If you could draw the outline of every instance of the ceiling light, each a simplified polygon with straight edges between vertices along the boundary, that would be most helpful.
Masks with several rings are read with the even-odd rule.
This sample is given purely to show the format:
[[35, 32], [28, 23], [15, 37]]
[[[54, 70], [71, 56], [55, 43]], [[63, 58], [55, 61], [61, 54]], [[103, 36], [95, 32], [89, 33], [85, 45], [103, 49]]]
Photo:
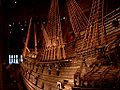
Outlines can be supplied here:
[[13, 25], [9, 24], [9, 28], [10, 27]]
[[45, 24], [45, 22], [42, 23]]
[[14, 21], [13, 24], [14, 26]]
[[27, 21], [24, 22], [27, 23]]
[[25, 28], [20, 29], [23, 31], [24, 29]]
[[17, 2], [18, 1], [14, 1], [15, 5]]
[[62, 18], [65, 20], [65, 17]]
[[20, 24], [20, 21], [17, 23]]
[[11, 34], [13, 32], [10, 31], [9, 33]]

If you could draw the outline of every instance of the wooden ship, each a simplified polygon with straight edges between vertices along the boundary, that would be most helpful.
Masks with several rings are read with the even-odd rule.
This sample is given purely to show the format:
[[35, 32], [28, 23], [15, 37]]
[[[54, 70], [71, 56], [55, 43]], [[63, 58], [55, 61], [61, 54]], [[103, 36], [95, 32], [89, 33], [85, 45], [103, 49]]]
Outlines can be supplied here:
[[[67, 20], [68, 20], [69, 24], [67, 24], [66, 28], [70, 28], [71, 26], [72, 31], [72, 35], [71, 39], [73, 39], [69, 42], [65, 42], [64, 34], [62, 29], [61, 18], [59, 10], [59, 1], [57, 0], [51, 0], [51, 4], [48, 16], [46, 25], [42, 24], [41, 25], [42, 36], [43, 36], [40, 49], [37, 47], [38, 43], [37, 42], [37, 36], [35, 27], [35, 23], [34, 26], [34, 30], [31, 29], [31, 25], [33, 24], [33, 18], [31, 17], [30, 19], [28, 31], [26, 38], [25, 45], [23, 52], [23, 62], [20, 64], [21, 68], [20, 70], [25, 84], [28, 89], [29, 90], [89, 90], [116, 90], [120, 88], [120, 24], [119, 26], [120, 18], [120, 7], [117, 8], [112, 11], [106, 15], [104, 14], [105, 6], [104, 0], [93, 0], [92, 2], [90, 14], [89, 18], [87, 18], [83, 11], [78, 4], [76, 0], [66, 0], [66, 5], [68, 14], [69, 15], [63, 18]], [[34, 48], [30, 49], [29, 46], [30, 36], [32, 31], [33, 31], [34, 41]]]

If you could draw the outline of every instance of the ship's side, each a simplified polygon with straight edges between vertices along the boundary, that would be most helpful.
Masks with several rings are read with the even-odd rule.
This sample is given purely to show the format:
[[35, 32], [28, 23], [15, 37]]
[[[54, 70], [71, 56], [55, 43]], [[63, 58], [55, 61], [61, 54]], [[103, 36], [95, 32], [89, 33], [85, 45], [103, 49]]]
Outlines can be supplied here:
[[[30, 32], [30, 25], [29, 27], [26, 41], [25, 46], [23, 53], [23, 61], [21, 64], [21, 73], [28, 90], [78, 90], [82, 89], [85, 90], [89, 89], [93, 90], [114, 89], [119, 89], [120, 79], [120, 27], [119, 22], [120, 24], [120, 8], [116, 9], [104, 16], [103, 13], [104, 12], [102, 8], [103, 6], [103, 1], [105, 0], [93, 0], [93, 2], [90, 17], [88, 20], [82, 11], [75, 0], [70, 0], [65, 4], [67, 4], [69, 16], [72, 28], [75, 36], [74, 40], [68, 43], [65, 43], [63, 39], [64, 39], [62, 34], [60, 17], [59, 15], [58, 0], [52, 0], [50, 9], [48, 17], [48, 22], [46, 26], [42, 25], [41, 26], [42, 33], [44, 38], [42, 43], [42, 47], [39, 49], [36, 48], [37, 44], [36, 42], [36, 38], [34, 38], [35, 42], [35, 50], [28, 49], [27, 45]], [[96, 6], [98, 10], [95, 12]], [[31, 17], [30, 22], [33, 21]], [[80, 16], [77, 18], [78, 14]], [[36, 36], [35, 33], [34, 36]]]

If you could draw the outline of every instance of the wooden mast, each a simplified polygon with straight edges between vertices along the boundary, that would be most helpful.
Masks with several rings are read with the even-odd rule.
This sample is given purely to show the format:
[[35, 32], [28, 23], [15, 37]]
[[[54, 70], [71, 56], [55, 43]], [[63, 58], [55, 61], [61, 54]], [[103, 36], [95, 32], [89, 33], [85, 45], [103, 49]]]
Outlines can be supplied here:
[[47, 47], [46, 46], [47, 51], [46, 49], [47, 53], [46, 51], [47, 56], [46, 56], [48, 60], [59, 60], [63, 58], [65, 58], [65, 50], [63, 49], [64, 47], [63, 39], [61, 38], [63, 38], [62, 35], [61, 25], [60, 18], [59, 9], [58, 0], [52, 0], [51, 5], [48, 16], [48, 21], [46, 27], [46, 29], [44, 29], [44, 33], [43, 34], [46, 41]]
[[[92, 6], [90, 14], [89, 21], [86, 31], [85, 35], [86, 37], [85, 36], [83, 42], [82, 46], [81, 51], [89, 50], [95, 48], [93, 49], [98, 48], [100, 48], [98, 47], [102, 45], [106, 42], [104, 41], [105, 39], [105, 31], [104, 27], [103, 12], [104, 0], [93, 0]], [[101, 27], [102, 25], [101, 29], [99, 26], [100, 26], [100, 24], [102, 24]]]
[[34, 25], [34, 39], [35, 51], [36, 55], [37, 53], [37, 35], [36, 34], [37, 32], [35, 22]]
[[86, 27], [88, 24], [89, 23], [87, 18], [80, 7], [79, 6], [75, 0], [66, 0], [67, 4], [68, 11], [70, 19], [70, 21], [72, 26], [73, 32], [74, 30], [75, 37], [78, 37], [79, 34], [81, 36], [84, 35], [84, 31], [86, 30]]
[[28, 30], [27, 37], [25, 43], [23, 54], [23, 56], [24, 58], [26, 54], [26, 50], [28, 49], [28, 46], [27, 48], [30, 36], [30, 30], [32, 21], [32, 17], [31, 16], [29, 25]]

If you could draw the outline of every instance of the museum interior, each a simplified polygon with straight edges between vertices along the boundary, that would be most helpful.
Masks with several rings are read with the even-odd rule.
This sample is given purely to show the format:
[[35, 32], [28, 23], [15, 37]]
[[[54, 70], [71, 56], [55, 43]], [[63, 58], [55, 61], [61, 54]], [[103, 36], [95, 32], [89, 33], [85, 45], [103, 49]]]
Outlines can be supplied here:
[[120, 0], [0, 0], [0, 90], [120, 90]]

